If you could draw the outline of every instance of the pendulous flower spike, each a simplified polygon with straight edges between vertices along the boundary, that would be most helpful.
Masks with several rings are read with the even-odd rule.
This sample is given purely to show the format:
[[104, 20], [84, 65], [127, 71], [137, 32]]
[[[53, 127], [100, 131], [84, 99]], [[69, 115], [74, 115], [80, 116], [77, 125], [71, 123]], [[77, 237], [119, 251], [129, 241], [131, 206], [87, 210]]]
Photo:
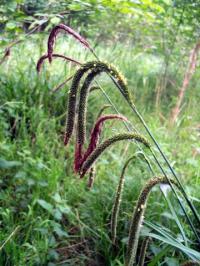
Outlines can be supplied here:
[[[56, 57], [61, 58], [67, 61], [74, 63], [78, 65], [80, 65], [82, 64], [78, 61], [73, 59], [60, 54], [52, 54], [52, 57]], [[38, 61], [37, 64], [36, 68], [38, 73], [40, 73], [41, 69], [42, 66], [44, 62], [48, 57], [48, 55], [46, 54], [42, 56], [41, 56]]]
[[55, 41], [59, 32], [63, 30], [65, 32], [71, 35], [87, 48], [90, 48], [90, 46], [88, 42], [80, 35], [78, 33], [68, 26], [63, 24], [58, 24], [60, 25], [55, 26], [50, 33], [48, 40], [48, 58], [50, 63], [52, 61], [52, 57]]
[[86, 135], [86, 125], [87, 103], [87, 97], [88, 99], [90, 85], [94, 78], [101, 73], [101, 71], [100, 69], [96, 69], [92, 71], [91, 71], [86, 78], [80, 91], [79, 104], [78, 115], [77, 134], [77, 142], [83, 145], [85, 141]]
[[78, 69], [73, 78], [71, 87], [69, 93], [68, 101], [67, 112], [66, 127], [64, 139], [64, 143], [66, 146], [72, 134], [74, 126], [75, 116], [76, 102], [79, 85], [80, 81], [83, 76], [89, 69], [93, 68], [93, 62], [89, 62], [89, 63], [84, 64]]
[[103, 72], [108, 72], [111, 76], [116, 78], [117, 82], [120, 87], [120, 91], [126, 99], [127, 101], [132, 102], [130, 94], [126, 86], [126, 83], [124, 78], [115, 67], [111, 65], [104, 62], [97, 61], [93, 61], [93, 67], [91, 71], [86, 78], [84, 83], [80, 91], [79, 109], [78, 114], [78, 123], [77, 136], [78, 142], [84, 144], [86, 133], [86, 122], [87, 104], [89, 92], [90, 85], [96, 76]]
[[[152, 188], [158, 184], [169, 184], [168, 180], [164, 177], [157, 177], [149, 180], [144, 187], [141, 192], [137, 201], [133, 214], [130, 227], [129, 234], [128, 244], [127, 249], [126, 260], [125, 265], [128, 266], [133, 266], [135, 262], [136, 252], [137, 254], [138, 243], [140, 231], [144, 215], [146, 208], [146, 206], [150, 192], [151, 192]], [[174, 180], [169, 180], [172, 181], [170, 182], [175, 184]]]
[[81, 168], [81, 175], [80, 177], [82, 178], [92, 165], [106, 149], [115, 143], [119, 141], [126, 140], [134, 140], [138, 142], [143, 143], [146, 147], [150, 148], [150, 145], [148, 141], [142, 136], [138, 134], [134, 133], [123, 133], [114, 136], [106, 140], [102, 143], [97, 146], [96, 148], [89, 156], [83, 164]]
[[117, 225], [119, 212], [122, 195], [123, 190], [124, 186], [125, 178], [125, 172], [129, 164], [132, 160], [136, 159], [136, 155], [133, 155], [126, 161], [123, 167], [119, 181], [116, 192], [115, 196], [115, 200], [112, 208], [111, 219], [111, 232], [112, 242], [114, 246], [116, 242], [117, 229]]
[[88, 148], [85, 153], [83, 157], [82, 164], [85, 162], [88, 157], [96, 147], [99, 141], [99, 139], [103, 125], [106, 120], [119, 119], [119, 120], [128, 121], [127, 118], [121, 115], [113, 114], [109, 115], [105, 115], [101, 117], [96, 121], [95, 125], [92, 130], [91, 133], [90, 138], [90, 142]]
[[94, 183], [94, 179], [96, 174], [95, 167], [93, 167], [90, 169], [88, 183], [88, 188], [91, 189]]

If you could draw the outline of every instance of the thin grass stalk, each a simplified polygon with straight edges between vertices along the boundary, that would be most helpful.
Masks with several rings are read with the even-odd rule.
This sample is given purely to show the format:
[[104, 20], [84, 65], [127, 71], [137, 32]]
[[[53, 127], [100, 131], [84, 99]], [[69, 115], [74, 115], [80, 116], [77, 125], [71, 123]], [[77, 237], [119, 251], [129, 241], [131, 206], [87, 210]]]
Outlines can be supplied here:
[[[133, 160], [138, 158], [137, 153], [132, 156], [126, 161], [122, 170], [117, 188], [115, 196], [114, 204], [113, 204], [111, 216], [111, 236], [113, 245], [115, 245], [116, 242], [117, 228], [118, 219], [120, 206], [121, 204], [121, 200], [124, 186], [125, 178], [125, 173], [127, 168], [131, 162]], [[143, 157], [147, 163], [147, 158], [143, 156]], [[148, 164], [149, 167], [149, 161], [147, 164]], [[150, 170], [152, 170], [151, 168], [150, 166]], [[141, 155], [140, 153], [139, 155]], [[143, 153], [142, 155], [144, 155]]]

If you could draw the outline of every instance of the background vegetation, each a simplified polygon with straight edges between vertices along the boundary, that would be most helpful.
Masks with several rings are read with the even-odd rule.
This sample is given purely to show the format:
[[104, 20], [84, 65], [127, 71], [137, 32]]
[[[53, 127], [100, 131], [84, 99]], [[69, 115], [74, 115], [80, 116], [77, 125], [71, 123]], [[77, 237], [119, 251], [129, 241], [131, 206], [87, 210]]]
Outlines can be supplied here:
[[[46, 52], [47, 37], [51, 28], [61, 22], [70, 26], [90, 41], [100, 59], [110, 62], [117, 66], [126, 77], [136, 105], [142, 114], [178, 173], [187, 192], [199, 212], [200, 210], [199, 192], [200, 176], [200, 128], [199, 105], [200, 98], [199, 81], [199, 66], [198, 61], [184, 96], [179, 116], [175, 123], [171, 124], [172, 110], [176, 104], [178, 95], [186, 72], [191, 51], [199, 43], [200, 23], [200, 2], [196, 0], [140, 0], [128, 1], [114, 0], [104, 1], [94, 0], [86, 1], [0, 0], [0, 51], [1, 55], [0, 76], [0, 260], [1, 266], [49, 265], [123, 265], [124, 257], [131, 214], [141, 188], [150, 175], [144, 163], [137, 160], [127, 171], [125, 187], [120, 215], [118, 238], [119, 246], [117, 253], [112, 251], [109, 228], [109, 221], [115, 190], [122, 168], [127, 157], [127, 146], [123, 143], [114, 147], [101, 158], [97, 165], [97, 174], [94, 186], [90, 192], [87, 188], [85, 180], [80, 180], [73, 174], [73, 144], [66, 150], [63, 144], [63, 135], [65, 120], [67, 93], [71, 82], [55, 92], [51, 91], [73, 73], [76, 67], [61, 60], [57, 59], [50, 65], [46, 62], [39, 76], [36, 72], [36, 64], [39, 57]], [[182, 211], [169, 191], [166, 192], [176, 210], [176, 215], [172, 215], [164, 198], [158, 188], [151, 196], [145, 218], [142, 235], [146, 235], [154, 228], [155, 236], [149, 246], [146, 258], [146, 265], [179, 265], [190, 257], [183, 247], [175, 248], [175, 243], [167, 238], [168, 232], [177, 241], [190, 248], [190, 254], [199, 254], [199, 248]], [[59, 37], [55, 50], [84, 62], [93, 59], [92, 55], [69, 37], [64, 35]], [[102, 76], [100, 83], [123, 115], [127, 116], [135, 126], [144, 132], [124, 101], [107, 78]], [[92, 92], [89, 100], [88, 125], [91, 129], [101, 107], [108, 102], [100, 90]], [[105, 128], [103, 139], [124, 129], [122, 122], [109, 122]], [[136, 150], [132, 145], [128, 150], [131, 156]], [[113, 113], [113, 109], [109, 108], [104, 113]], [[177, 216], [182, 224], [177, 227]], [[9, 56], [4, 52], [9, 50]], [[161, 234], [163, 239], [159, 241]]]

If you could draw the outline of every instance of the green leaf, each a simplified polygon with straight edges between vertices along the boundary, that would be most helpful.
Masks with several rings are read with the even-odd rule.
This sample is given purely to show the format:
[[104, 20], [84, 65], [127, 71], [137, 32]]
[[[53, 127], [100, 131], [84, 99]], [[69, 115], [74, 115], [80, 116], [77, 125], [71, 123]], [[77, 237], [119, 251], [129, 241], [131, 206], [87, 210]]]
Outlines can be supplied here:
[[49, 203], [44, 200], [40, 199], [38, 200], [37, 201], [39, 205], [50, 213], [52, 214], [53, 212], [53, 206]]
[[9, 169], [17, 166], [21, 166], [23, 164], [21, 162], [17, 161], [8, 161], [2, 158], [0, 158], [0, 168], [3, 169]]

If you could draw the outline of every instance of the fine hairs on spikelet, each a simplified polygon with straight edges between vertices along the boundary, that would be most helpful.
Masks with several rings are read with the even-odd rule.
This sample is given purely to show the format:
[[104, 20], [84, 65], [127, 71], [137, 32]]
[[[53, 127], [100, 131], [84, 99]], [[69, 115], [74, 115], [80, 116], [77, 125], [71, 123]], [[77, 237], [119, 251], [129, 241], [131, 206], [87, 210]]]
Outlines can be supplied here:
[[[137, 254], [138, 242], [141, 228], [145, 211], [146, 210], [146, 206], [148, 199], [150, 193], [153, 187], [154, 187], [158, 184], [169, 184], [168, 180], [164, 177], [156, 177], [149, 180], [141, 191], [136, 204], [131, 221], [131, 225], [130, 225], [128, 242], [127, 251], [125, 265], [126, 266], [133, 266], [135, 262], [136, 252]], [[171, 183], [174, 183], [174, 181], [170, 179]]]
[[108, 120], [118, 119], [119, 120], [128, 121], [127, 118], [121, 115], [113, 114], [109, 115], [106, 115], [99, 118], [96, 122], [91, 132], [90, 137], [90, 142], [86, 151], [83, 156], [82, 154], [83, 144], [79, 141], [77, 140], [76, 144], [75, 155], [74, 168], [75, 172], [79, 172], [80, 168], [87, 158], [92, 152], [96, 147], [99, 141], [99, 139], [104, 122]]
[[62, 24], [58, 24], [60, 25], [55, 26], [52, 30], [49, 36], [48, 41], [48, 47], [47, 45], [48, 53], [48, 58], [50, 63], [52, 61], [52, 57], [55, 41], [59, 32], [61, 31], [65, 31], [64, 32], [71, 35], [81, 43], [84, 47], [89, 48], [90, 48], [90, 46], [88, 42], [84, 38], [71, 28], [69, 26]]
[[82, 178], [90, 168], [93, 164], [100, 156], [105, 150], [115, 143], [119, 141], [126, 140], [134, 140], [138, 142], [143, 143], [146, 147], [150, 148], [150, 145], [148, 141], [142, 136], [138, 134], [134, 133], [123, 133], [114, 136], [106, 140], [102, 143], [97, 146], [95, 150], [91, 153], [83, 164], [81, 168], [81, 173], [80, 177]]
[[[67, 61], [74, 63], [78, 65], [80, 65], [82, 64], [78, 61], [73, 59], [60, 54], [52, 54], [52, 57], [59, 58], [61, 58]], [[48, 59], [48, 55], [46, 54], [42, 56], [41, 56], [38, 61], [37, 64], [36, 68], [38, 73], [40, 73], [41, 69], [42, 66], [45, 60]]]

